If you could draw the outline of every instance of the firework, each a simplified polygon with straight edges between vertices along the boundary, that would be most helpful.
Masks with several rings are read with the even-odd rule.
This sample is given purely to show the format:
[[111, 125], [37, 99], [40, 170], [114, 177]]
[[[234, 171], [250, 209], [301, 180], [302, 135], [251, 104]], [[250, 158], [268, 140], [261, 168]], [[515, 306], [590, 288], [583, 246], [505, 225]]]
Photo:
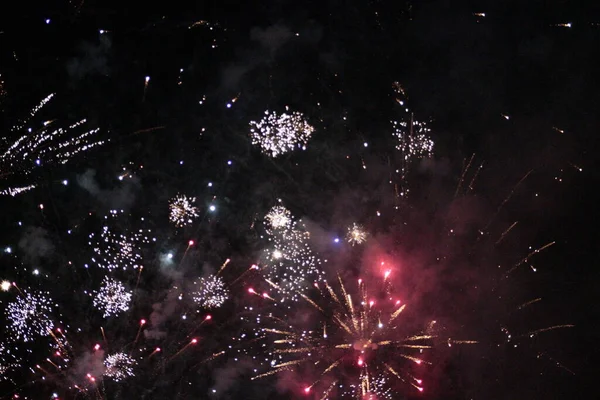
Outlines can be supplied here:
[[[306, 144], [315, 130], [305, 119], [302, 113], [297, 112], [278, 114], [274, 112], [265, 111], [265, 115], [261, 121], [250, 121], [250, 134], [253, 145], [258, 145], [263, 153], [274, 158], [296, 149], [306, 149]], [[287, 107], [285, 111], [289, 111]]]
[[287, 299], [298, 300], [299, 294], [305, 291], [323, 279], [323, 272], [320, 267], [322, 262], [312, 250], [309, 244], [310, 234], [303, 227], [293, 220], [290, 213], [285, 208], [278, 206], [272, 209], [265, 218], [271, 227], [275, 226], [272, 221], [276, 221], [277, 229], [267, 229], [268, 238], [272, 245], [265, 250], [265, 263], [266, 267], [263, 272], [267, 280], [278, 285], [282, 296], [282, 301]]
[[198, 208], [192, 205], [196, 201], [196, 197], [188, 197], [184, 195], [179, 195], [172, 199], [169, 206], [170, 210], [170, 221], [178, 227], [182, 227], [186, 225], [191, 224], [199, 215]]
[[292, 219], [291, 214], [289, 210], [282, 206], [275, 206], [266, 214], [265, 219], [268, 224], [268, 229], [273, 230], [287, 230], [291, 229]]
[[0, 289], [3, 291], [7, 291], [11, 288], [12, 284], [8, 281], [5, 280], [0, 283]]
[[120, 314], [122, 312], [128, 311], [132, 296], [132, 292], [128, 291], [122, 283], [110, 277], [105, 277], [102, 282], [102, 286], [96, 295], [93, 301], [93, 305], [100, 311], [103, 312], [103, 316], [106, 318]]
[[135, 376], [134, 372], [134, 368], [137, 364], [136, 360], [135, 360], [126, 354], [121, 352], [109, 355], [104, 361], [105, 368], [104, 376], [108, 377], [112, 379], [117, 382], [119, 382], [129, 377]]
[[[93, 136], [98, 133], [100, 129], [94, 129], [83, 132], [70, 133], [80, 131], [85, 125], [87, 120], [83, 119], [67, 127], [54, 127], [56, 121], [52, 120], [43, 122], [39, 128], [34, 129], [25, 127], [32, 117], [36, 115], [55, 95], [51, 94], [45, 98], [35, 107], [31, 110], [28, 119], [12, 127], [12, 132], [26, 131], [11, 143], [6, 138], [2, 139], [7, 146], [0, 154], [0, 173], [4, 175], [11, 174], [29, 175], [36, 167], [51, 164], [64, 164], [78, 154], [104, 144], [104, 141], [92, 141]], [[14, 195], [24, 191], [21, 187], [12, 190], [4, 189], [0, 194]]]
[[157, 241], [156, 240], [149, 229], [140, 229], [133, 233], [118, 233], [109, 227], [108, 222], [116, 219], [122, 213], [113, 209], [109, 215], [105, 217], [107, 224], [103, 226], [100, 235], [93, 233], [90, 234], [88, 243], [96, 255], [92, 260], [98, 267], [105, 269], [112, 270], [120, 268], [126, 270], [129, 268], [138, 269], [141, 265], [142, 256], [140, 246]]
[[9, 322], [9, 326], [12, 331], [14, 339], [25, 342], [29, 342], [38, 336], [48, 336], [54, 326], [51, 316], [57, 306], [45, 293], [34, 293], [24, 292], [23, 296], [19, 297], [14, 301], [8, 304], [6, 308], [6, 315]]
[[[424, 326], [422, 332], [406, 332], [401, 323], [401, 316], [406, 306], [394, 298], [386, 278], [379, 293], [370, 293], [361, 279], [352, 294], [342, 279], [338, 278], [340, 286], [337, 290], [326, 282], [318, 297], [301, 296], [308, 306], [319, 316], [317, 328], [304, 326], [305, 322], [296, 322], [271, 316], [262, 321], [262, 336], [268, 338], [274, 346], [270, 353], [270, 370], [259, 375], [255, 379], [289, 370], [302, 370], [302, 365], [311, 366], [312, 375], [299, 378], [308, 379], [305, 392], [317, 391], [322, 393], [322, 399], [340, 397], [344, 394], [356, 399], [375, 398], [391, 398], [391, 393], [385, 385], [389, 378], [399, 380], [419, 391], [423, 391], [422, 381], [415, 377], [414, 369], [428, 362], [423, 357], [423, 351], [432, 348], [433, 335], [429, 334]], [[329, 397], [334, 391], [338, 395]], [[278, 290], [278, 285], [272, 285]]]
[[404, 161], [408, 162], [413, 159], [431, 157], [433, 150], [434, 143], [428, 135], [431, 130], [425, 122], [413, 120], [411, 116], [411, 121], [392, 121], [393, 129], [393, 134], [397, 140], [396, 149], [402, 152]]
[[214, 275], [206, 278], [201, 278], [193, 284], [198, 290], [192, 293], [193, 300], [199, 305], [204, 308], [210, 309], [219, 307], [229, 298], [229, 291], [226, 287], [222, 278]]
[[6, 92], [4, 88], [4, 79], [3, 81], [2, 76], [0, 73], [0, 104], [1, 106], [4, 96], [5, 98]]
[[353, 223], [349, 228], [346, 236], [346, 240], [353, 246], [357, 244], [361, 244], [365, 242], [367, 238], [368, 234], [363, 227], [355, 223]]

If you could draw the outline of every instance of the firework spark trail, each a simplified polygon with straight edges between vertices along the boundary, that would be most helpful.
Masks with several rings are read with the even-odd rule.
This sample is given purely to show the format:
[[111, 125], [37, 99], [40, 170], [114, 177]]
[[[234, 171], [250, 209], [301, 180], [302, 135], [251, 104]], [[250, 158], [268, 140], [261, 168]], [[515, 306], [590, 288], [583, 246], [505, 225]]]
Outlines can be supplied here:
[[532, 337], [540, 333], [558, 329], [571, 328], [575, 327], [575, 325], [569, 324], [563, 324], [561, 325], [557, 325], [539, 329], [529, 332], [525, 335], [530, 335], [528, 336]]
[[528, 261], [531, 257], [552, 246], [557, 242], [553, 241], [552, 241], [534, 250], [529, 253], [513, 266], [507, 273], [507, 275], [511, 274], [512, 272], [520, 266]]
[[486, 231], [493, 222], [502, 209], [510, 200], [518, 188], [529, 176], [533, 171], [533, 169], [531, 169], [518, 181], [512, 189], [507, 196], [501, 203], [498, 207], [497, 209], [483, 229], [484, 233]]
[[[59, 127], [52, 130], [53, 120], [44, 122], [41, 128], [35, 131], [30, 128], [18, 138], [6, 146], [5, 150], [0, 154], [0, 176], [16, 174], [28, 175], [37, 167], [48, 164], [64, 164], [77, 155], [105, 143], [105, 141], [91, 141], [92, 137], [98, 133], [100, 129], [95, 129], [70, 136], [71, 132], [80, 129], [87, 121], [83, 119], [65, 128]], [[31, 110], [27, 119], [12, 127], [12, 132], [23, 130], [25, 126], [55, 95], [51, 94], [45, 98], [35, 107]], [[31, 189], [28, 185], [23, 187], [1, 190], [0, 194], [7, 194], [13, 196], [21, 192]], [[2, 140], [7, 143], [6, 138]]]
[[467, 173], [470, 168], [475, 156], [474, 152], [468, 162], [464, 166], [456, 188], [454, 196], [455, 198], [457, 197], [459, 193]]
[[558, 367], [568, 372], [572, 375], [576, 375], [576, 373], [572, 370], [567, 367], [553, 358], [546, 353], [542, 352], [538, 354], [538, 358], [546, 358], [553, 363]]
[[518, 311], [519, 310], [523, 309], [529, 306], [542, 300], [542, 298], [538, 298], [531, 300], [524, 303], [517, 307]]
[[502, 242], [505, 237], [518, 223], [518, 221], [515, 221], [502, 233], [500, 237], [495, 243], [495, 245], [497, 245], [501, 242]]

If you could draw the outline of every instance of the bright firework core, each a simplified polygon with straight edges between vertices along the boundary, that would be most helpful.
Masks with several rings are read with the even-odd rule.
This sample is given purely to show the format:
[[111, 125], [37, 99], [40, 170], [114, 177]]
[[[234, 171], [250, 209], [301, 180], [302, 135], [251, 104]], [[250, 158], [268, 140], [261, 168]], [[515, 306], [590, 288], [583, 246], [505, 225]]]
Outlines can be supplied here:
[[365, 242], [368, 236], [366, 232], [363, 227], [355, 223], [348, 228], [348, 231], [346, 237], [347, 241], [353, 246], [357, 244], [361, 244]]

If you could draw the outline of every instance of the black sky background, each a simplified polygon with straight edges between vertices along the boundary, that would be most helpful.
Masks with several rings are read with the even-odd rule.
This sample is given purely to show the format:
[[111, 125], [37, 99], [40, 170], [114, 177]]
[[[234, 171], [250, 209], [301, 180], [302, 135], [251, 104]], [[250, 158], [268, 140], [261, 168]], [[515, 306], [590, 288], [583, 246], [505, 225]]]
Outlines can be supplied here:
[[[309, 118], [320, 116], [330, 123], [348, 109], [353, 135], [342, 138], [328, 132], [322, 134], [331, 144], [314, 144], [324, 158], [330, 146], [346, 146], [364, 139], [384, 145], [383, 133], [393, 109], [391, 82], [400, 81], [407, 92], [411, 106], [421, 115], [432, 116], [437, 159], [458, 161], [474, 153], [486, 163], [478, 188], [484, 200], [499, 200], [529, 168], [540, 168], [539, 178], [550, 178], [564, 166], [564, 184], [531, 183], [534, 187], [548, 194], [539, 207], [526, 208], [519, 201], [510, 211], [533, 223], [530, 234], [539, 242], [546, 238], [557, 240], [557, 246], [544, 260], [544, 270], [526, 286], [545, 294], [543, 316], [574, 323], [577, 327], [544, 344], [575, 376], [542, 362], [541, 373], [509, 350], [497, 360], [487, 360], [479, 376], [472, 355], [459, 355], [444, 372], [453, 391], [435, 398], [539, 399], [554, 398], [596, 398], [598, 391], [593, 379], [598, 351], [598, 237], [596, 220], [600, 178], [597, 167], [599, 90], [600, 6], [592, 2], [500, 1], [473, 2], [451, 1], [404, 2], [284, 1], [238, 3], [229, 0], [129, 5], [107, 1], [85, 1], [80, 7], [69, 3], [45, 4], [19, 3], [0, 17], [0, 69], [7, 93], [0, 116], [4, 130], [13, 122], [16, 109], [22, 115], [45, 94], [57, 91], [63, 118], [86, 115], [112, 142], [68, 168], [49, 172], [39, 179], [48, 183], [69, 173], [72, 179], [92, 167], [99, 182], [107, 183], [118, 166], [132, 159], [154, 159], [157, 167], [137, 192], [138, 206], [152, 211], [155, 198], [170, 199], [174, 187], [188, 181], [193, 171], [186, 174], [175, 171], [175, 160], [193, 158], [199, 167], [211, 168], [213, 162], [231, 156], [237, 161], [255, 163], [241, 134], [247, 121], [270, 107], [304, 108]], [[29, 214], [42, 199], [68, 197], [73, 189], [48, 186], [26, 198], [0, 199], [2, 209]], [[329, 210], [305, 208], [308, 194], [290, 191], [287, 200], [291, 209], [316, 221]], [[88, 207], [75, 201], [56, 202], [56, 226], [73, 225], [72, 216]], [[188, 143], [203, 128], [226, 131], [234, 139], [227, 148], [220, 138], [196, 146]], [[252, 187], [259, 179], [241, 182], [229, 176], [230, 189], [244, 193], [270, 189]], [[187, 27], [200, 19], [220, 24], [212, 30]], [[145, 101], [141, 102], [145, 75], [151, 78]], [[231, 111], [222, 106], [239, 93], [240, 98]], [[155, 132], [131, 135], [140, 129], [167, 126]], [[205, 108], [197, 107], [203, 94], [212, 100]], [[1, 217], [7, 227], [15, 218], [3, 211]], [[13, 242], [9, 229], [2, 230], [1, 238]], [[316, 166], [309, 178], [318, 181], [320, 172]], [[569, 163], [583, 167], [582, 173], [568, 167]], [[573, 28], [552, 26], [571, 21]], [[233, 209], [242, 202], [234, 198], [229, 205]], [[486, 12], [486, 18], [475, 18], [474, 12]], [[162, 187], [168, 176], [173, 188]], [[176, 85], [181, 67], [183, 85]], [[324, 113], [314, 105], [320, 100]], [[99, 36], [99, 28], [110, 32]]]

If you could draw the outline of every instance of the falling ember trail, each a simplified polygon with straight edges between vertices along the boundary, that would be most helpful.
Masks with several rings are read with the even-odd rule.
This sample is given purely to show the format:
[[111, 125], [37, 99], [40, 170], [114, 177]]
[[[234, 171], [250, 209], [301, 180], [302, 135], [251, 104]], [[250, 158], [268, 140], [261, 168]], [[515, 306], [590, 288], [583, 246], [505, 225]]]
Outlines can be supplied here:
[[130, 352], [130, 356], [134, 350], [140, 335], [141, 331], [146, 323], [146, 321], [145, 319], [141, 319], [137, 333]]
[[517, 189], [529, 176], [533, 171], [533, 169], [527, 172], [516, 184], [512, 189], [508, 195], [501, 203], [484, 228], [483, 231], [486, 231], [495, 219], [501, 210], [512, 197]]
[[513, 272], [513, 271], [524, 263], [528, 261], [531, 257], [552, 246], [557, 242], [553, 241], [543, 245], [543, 246], [532, 251], [512, 267], [507, 273], [507, 275]]
[[196, 344], [199, 341], [195, 338], [194, 338], [176, 353], [167, 361], [169, 362], [171, 361], [183, 352], [189, 347]]

